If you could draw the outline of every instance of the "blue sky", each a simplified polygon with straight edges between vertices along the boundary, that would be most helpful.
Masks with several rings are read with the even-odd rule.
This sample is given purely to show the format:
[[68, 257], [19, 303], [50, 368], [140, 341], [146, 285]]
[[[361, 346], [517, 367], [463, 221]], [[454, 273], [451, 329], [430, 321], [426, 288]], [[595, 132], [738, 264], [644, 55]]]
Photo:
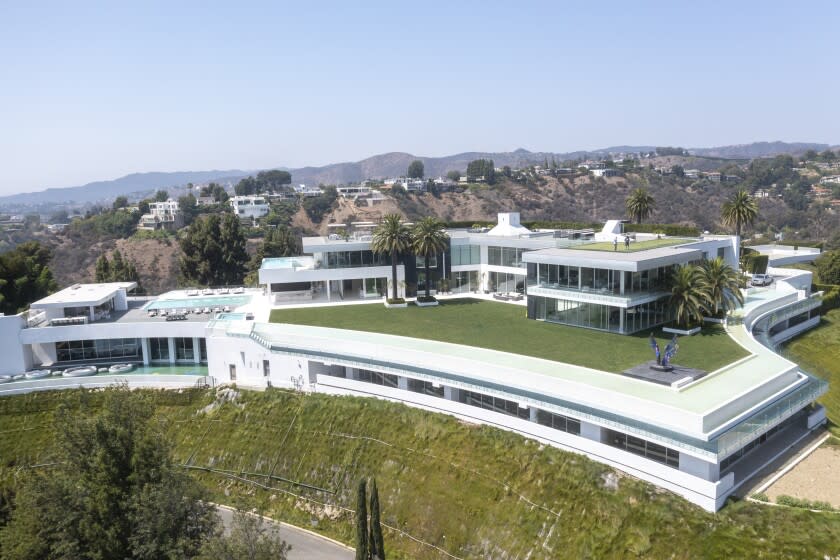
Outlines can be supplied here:
[[464, 151], [505, 151], [520, 148], [558, 152], [626, 144], [706, 146], [774, 140], [840, 143], [839, 2], [509, 2], [101, 2], [0, 2], [0, 194], [80, 184], [136, 172], [316, 165], [355, 160], [392, 150], [434, 157]]

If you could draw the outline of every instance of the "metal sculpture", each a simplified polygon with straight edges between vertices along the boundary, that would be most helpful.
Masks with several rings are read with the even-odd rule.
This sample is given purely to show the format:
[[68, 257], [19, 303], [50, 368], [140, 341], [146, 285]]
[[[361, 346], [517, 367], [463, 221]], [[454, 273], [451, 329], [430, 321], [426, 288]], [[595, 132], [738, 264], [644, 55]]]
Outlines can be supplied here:
[[649, 338], [649, 341], [651, 348], [655, 352], [656, 360], [657, 365], [661, 365], [661, 355], [659, 347], [652, 331]]
[[675, 334], [672, 339], [666, 347], [663, 358], [662, 363], [663, 366], [669, 366], [671, 360], [676, 354], [679, 348], [678, 339], [677, 335]]

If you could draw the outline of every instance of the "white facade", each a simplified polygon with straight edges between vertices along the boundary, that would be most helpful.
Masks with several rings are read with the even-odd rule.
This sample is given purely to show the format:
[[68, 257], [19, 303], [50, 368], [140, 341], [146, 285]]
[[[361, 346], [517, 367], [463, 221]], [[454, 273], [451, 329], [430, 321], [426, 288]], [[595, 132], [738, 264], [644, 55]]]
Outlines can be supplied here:
[[270, 207], [265, 197], [261, 196], [252, 196], [234, 196], [229, 201], [231, 207], [235, 215], [242, 219], [257, 219], [265, 216], [269, 213]]

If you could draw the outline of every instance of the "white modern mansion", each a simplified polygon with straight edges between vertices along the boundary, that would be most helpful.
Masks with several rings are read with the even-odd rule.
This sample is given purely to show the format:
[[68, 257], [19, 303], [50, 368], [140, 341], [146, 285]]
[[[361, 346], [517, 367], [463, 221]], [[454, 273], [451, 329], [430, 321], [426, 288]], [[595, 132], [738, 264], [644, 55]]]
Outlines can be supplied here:
[[[442, 342], [383, 334], [267, 322], [271, 308], [302, 301], [325, 305], [380, 296], [390, 276], [390, 263], [370, 251], [370, 231], [356, 231], [347, 236], [304, 239], [305, 257], [266, 260], [260, 272], [261, 289], [178, 290], [153, 298], [132, 297], [133, 283], [75, 285], [32, 304], [28, 312], [0, 318], [0, 382], [0, 395], [78, 385], [97, 386], [123, 379], [135, 385], [189, 386], [199, 378], [258, 387], [270, 385], [309, 392], [382, 398], [511, 430], [545, 443], [582, 454], [681, 495], [709, 511], [717, 510], [752, 475], [825, 422], [825, 410], [815, 402], [828, 385], [774, 352], [775, 344], [819, 323], [820, 299], [810, 292], [811, 274], [800, 270], [770, 269], [776, 280], [770, 287], [747, 290], [745, 306], [730, 319], [725, 331], [747, 351], [747, 356], [697, 379], [668, 384], [528, 356]], [[451, 230], [449, 249], [435, 258], [431, 282], [450, 291], [492, 300], [491, 292], [522, 308], [529, 318], [622, 333], [636, 332], [665, 322], [660, 279], [673, 266], [719, 255], [733, 263], [737, 250], [735, 238], [714, 235], [696, 239], [637, 239], [624, 251], [612, 247], [621, 226], [612, 222], [601, 232], [527, 232], [512, 213], [487, 232]], [[15, 378], [36, 367], [57, 371], [82, 364], [99, 367], [129, 362], [139, 366], [135, 373], [119, 376]], [[401, 290], [409, 294], [423, 287], [422, 264], [404, 257], [398, 268]], [[160, 317], [172, 309], [178, 321]]]

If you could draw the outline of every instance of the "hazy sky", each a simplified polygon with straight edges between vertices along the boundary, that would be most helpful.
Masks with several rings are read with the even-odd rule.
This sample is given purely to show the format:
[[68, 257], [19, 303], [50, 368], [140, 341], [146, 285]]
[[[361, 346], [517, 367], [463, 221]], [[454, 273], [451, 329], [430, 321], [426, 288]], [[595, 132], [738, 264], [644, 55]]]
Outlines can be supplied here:
[[0, 0], [0, 194], [80, 184], [136, 172], [316, 165], [357, 159], [392, 150], [434, 157], [468, 150], [505, 151], [520, 148], [557, 152], [625, 144], [705, 146], [772, 140], [840, 143], [840, 1], [813, 2], [647, 2], [399, 2], [122, 2]]

